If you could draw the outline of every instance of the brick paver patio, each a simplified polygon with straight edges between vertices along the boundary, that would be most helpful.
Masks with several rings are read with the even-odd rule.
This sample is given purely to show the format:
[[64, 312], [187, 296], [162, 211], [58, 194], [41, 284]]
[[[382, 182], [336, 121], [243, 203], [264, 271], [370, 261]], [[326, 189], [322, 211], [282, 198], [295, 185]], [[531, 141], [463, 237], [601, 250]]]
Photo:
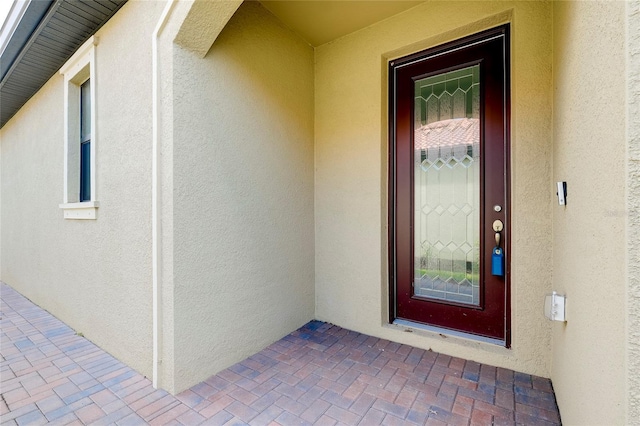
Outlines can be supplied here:
[[0, 289], [2, 303], [0, 313], [1, 337], [0, 415], [2, 425], [72, 424], [163, 425], [230, 424], [279, 425], [357, 425], [397, 424], [460, 425], [522, 424], [541, 425], [560, 424], [560, 419], [550, 380], [415, 348], [350, 331], [330, 324], [313, 321], [262, 351], [174, 397], [165, 391], [153, 389], [150, 381], [115, 359], [2, 282]]

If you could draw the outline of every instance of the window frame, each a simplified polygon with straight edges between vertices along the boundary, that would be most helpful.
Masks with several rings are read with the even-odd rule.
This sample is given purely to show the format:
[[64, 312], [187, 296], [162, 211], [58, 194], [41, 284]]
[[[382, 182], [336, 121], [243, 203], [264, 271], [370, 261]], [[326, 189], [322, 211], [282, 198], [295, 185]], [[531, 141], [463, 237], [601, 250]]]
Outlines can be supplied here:
[[[97, 37], [92, 36], [81, 46], [60, 70], [64, 78], [64, 150], [63, 203], [58, 206], [63, 210], [65, 219], [96, 219], [99, 205], [97, 198], [96, 165], [97, 138], [96, 125], [96, 47], [98, 43]], [[89, 90], [90, 98], [90, 117], [91, 127], [89, 139], [90, 143], [89, 167], [90, 181], [90, 199], [81, 201], [81, 153], [82, 149], [81, 126], [81, 85], [90, 80]]]

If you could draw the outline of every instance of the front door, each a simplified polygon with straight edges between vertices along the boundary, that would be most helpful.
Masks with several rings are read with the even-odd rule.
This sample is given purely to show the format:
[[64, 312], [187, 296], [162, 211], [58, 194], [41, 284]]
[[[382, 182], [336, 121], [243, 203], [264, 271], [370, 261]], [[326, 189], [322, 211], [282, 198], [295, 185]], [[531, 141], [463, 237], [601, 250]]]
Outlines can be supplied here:
[[390, 65], [390, 234], [391, 321], [404, 320], [481, 336], [509, 345], [509, 197], [508, 193], [509, 117], [509, 91], [508, 78], [509, 26], [504, 26], [459, 41], [393, 61]]

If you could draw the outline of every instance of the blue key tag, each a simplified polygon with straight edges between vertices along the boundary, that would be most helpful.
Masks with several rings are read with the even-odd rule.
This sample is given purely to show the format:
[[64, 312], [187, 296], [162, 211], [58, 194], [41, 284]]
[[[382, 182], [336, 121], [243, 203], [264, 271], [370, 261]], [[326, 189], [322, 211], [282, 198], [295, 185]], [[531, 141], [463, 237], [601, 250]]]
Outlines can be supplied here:
[[497, 276], [504, 276], [504, 254], [502, 248], [495, 246], [492, 252], [492, 258], [491, 269], [492, 275]]

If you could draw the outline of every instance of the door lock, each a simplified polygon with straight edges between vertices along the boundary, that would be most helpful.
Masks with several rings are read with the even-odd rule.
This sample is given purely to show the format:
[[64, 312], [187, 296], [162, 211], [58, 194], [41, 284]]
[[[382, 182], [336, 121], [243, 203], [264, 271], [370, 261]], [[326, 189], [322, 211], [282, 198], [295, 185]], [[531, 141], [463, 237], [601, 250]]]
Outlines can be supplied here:
[[501, 232], [504, 228], [504, 223], [500, 220], [495, 220], [492, 225], [492, 227], [495, 233], [495, 238], [496, 246], [492, 249], [491, 267], [492, 275], [499, 276], [504, 276], [505, 271], [504, 262], [504, 250], [500, 246]]
[[495, 234], [496, 247], [500, 247], [500, 234], [501, 232], [504, 228], [503, 222], [500, 220], [495, 220], [493, 223], [492, 227]]

